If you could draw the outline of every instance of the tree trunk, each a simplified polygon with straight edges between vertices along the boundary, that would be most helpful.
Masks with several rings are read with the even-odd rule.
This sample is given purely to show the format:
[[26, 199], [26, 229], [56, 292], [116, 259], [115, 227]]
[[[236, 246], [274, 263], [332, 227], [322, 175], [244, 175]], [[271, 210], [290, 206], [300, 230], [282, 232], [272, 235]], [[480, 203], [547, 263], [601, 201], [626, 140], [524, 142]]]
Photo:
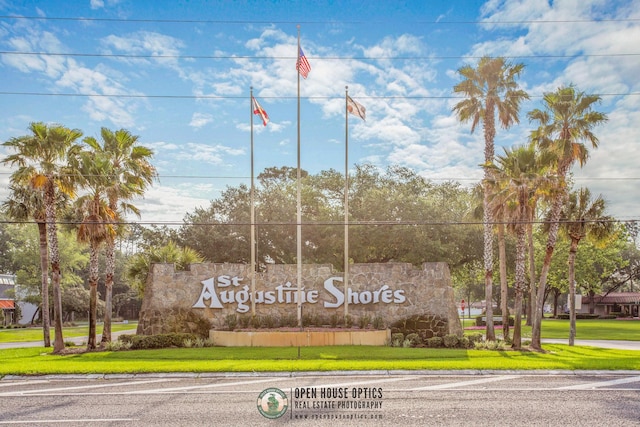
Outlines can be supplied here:
[[537, 310], [537, 291], [535, 261], [535, 257], [533, 235], [533, 217], [527, 226], [529, 269], [529, 283], [530, 289], [529, 308], [526, 325], [532, 327], [534, 314]]
[[41, 304], [43, 336], [44, 347], [51, 347], [50, 330], [49, 303], [49, 280], [48, 269], [49, 271], [48, 258], [47, 229], [45, 222], [38, 221], [38, 223], [40, 264], [41, 268], [41, 291], [42, 305]]
[[45, 206], [50, 255], [51, 273], [51, 278], [53, 293], [54, 323], [54, 346], [53, 353], [57, 354], [63, 351], [65, 347], [62, 324], [62, 303], [60, 283], [61, 283], [61, 272], [60, 267], [59, 252], [55, 206], [55, 192], [52, 177], [49, 176], [45, 192]]
[[486, 341], [495, 341], [495, 333], [493, 317], [493, 297], [492, 293], [493, 289], [493, 231], [492, 220], [489, 208], [489, 194], [485, 189], [484, 202], [484, 258], [485, 280], [485, 305], [486, 309], [485, 313], [486, 319]]
[[[490, 208], [490, 193], [488, 188], [485, 184], [483, 198], [483, 229], [484, 247], [483, 254], [485, 274], [486, 326], [486, 340], [491, 341], [495, 341], [495, 334], [493, 316], [493, 294], [493, 219]], [[485, 144], [484, 154], [485, 158], [484, 177], [485, 181], [491, 178], [492, 174], [488, 166], [493, 164], [494, 156], [495, 122], [495, 105], [492, 97], [487, 97], [485, 107], [485, 114], [483, 120], [483, 125]]]
[[115, 249], [113, 241], [107, 243], [106, 253], [105, 292], [105, 309], [103, 330], [101, 342], [104, 343], [109, 343], [112, 339], [111, 334], [112, 312], [112, 296], [113, 282], [115, 267]]
[[524, 224], [518, 224], [516, 227], [516, 254], [515, 277], [514, 319], [514, 330], [512, 348], [517, 350], [521, 349], [522, 333], [522, 299], [525, 286], [526, 256], [526, 232]]
[[95, 243], [92, 242], [90, 246], [90, 270], [89, 283], [90, 287], [89, 326], [89, 332], [87, 349], [96, 349], [96, 330], [97, 308], [97, 296], [98, 274], [99, 267], [98, 260], [98, 251]]
[[509, 324], [508, 293], [507, 270], [506, 262], [505, 227], [503, 223], [499, 223], [498, 226], [498, 237], [499, 259], [500, 280], [501, 290], [501, 309], [503, 332], [503, 341], [509, 341]]
[[569, 275], [569, 302], [570, 320], [569, 343], [570, 347], [574, 345], [576, 333], [576, 323], [575, 300], [575, 295], [576, 291], [575, 286], [575, 263], [577, 248], [579, 241], [572, 237], [569, 253], [568, 265]]
[[550, 225], [544, 261], [542, 267], [539, 283], [535, 315], [532, 327], [532, 341], [531, 345], [534, 350], [542, 350], [541, 343], [541, 326], [547, 277], [550, 269], [552, 256], [555, 248], [558, 234], [560, 217], [565, 198], [566, 192], [560, 190], [552, 205], [550, 219]]

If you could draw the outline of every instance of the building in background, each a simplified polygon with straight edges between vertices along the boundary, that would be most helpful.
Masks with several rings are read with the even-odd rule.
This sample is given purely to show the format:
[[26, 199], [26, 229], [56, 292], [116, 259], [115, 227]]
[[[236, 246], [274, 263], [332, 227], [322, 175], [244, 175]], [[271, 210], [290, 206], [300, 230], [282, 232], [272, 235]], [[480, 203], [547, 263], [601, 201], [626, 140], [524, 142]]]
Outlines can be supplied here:
[[0, 308], [2, 311], [2, 324], [5, 326], [12, 324], [25, 324], [30, 323], [38, 308], [34, 304], [23, 302], [21, 296], [23, 296], [21, 293], [22, 290], [17, 282], [16, 275], [0, 274]]

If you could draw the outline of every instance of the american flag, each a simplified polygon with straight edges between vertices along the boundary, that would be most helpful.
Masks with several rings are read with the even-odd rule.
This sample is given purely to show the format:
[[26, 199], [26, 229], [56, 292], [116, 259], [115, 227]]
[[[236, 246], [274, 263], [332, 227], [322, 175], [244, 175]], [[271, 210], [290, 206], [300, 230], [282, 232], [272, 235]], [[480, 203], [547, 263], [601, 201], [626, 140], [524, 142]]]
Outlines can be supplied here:
[[310, 71], [311, 71], [311, 67], [302, 49], [303, 48], [299, 48], [299, 56], [298, 60], [296, 64], [296, 68], [302, 77], [306, 79]]

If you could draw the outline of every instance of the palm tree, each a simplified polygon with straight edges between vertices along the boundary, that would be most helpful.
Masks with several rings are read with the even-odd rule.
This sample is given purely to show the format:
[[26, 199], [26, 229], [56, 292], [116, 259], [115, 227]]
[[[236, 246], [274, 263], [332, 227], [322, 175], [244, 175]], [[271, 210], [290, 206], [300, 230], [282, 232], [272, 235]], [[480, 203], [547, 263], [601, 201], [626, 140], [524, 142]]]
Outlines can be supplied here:
[[102, 243], [114, 241], [115, 227], [114, 223], [117, 219], [117, 213], [111, 210], [104, 199], [111, 172], [109, 160], [106, 156], [90, 151], [81, 151], [73, 161], [74, 169], [79, 175], [78, 182], [88, 193], [77, 199], [76, 204], [82, 219], [78, 227], [77, 234], [78, 240], [89, 244], [90, 250], [90, 264], [89, 283], [90, 287], [89, 316], [89, 333], [87, 349], [96, 349], [97, 294], [99, 271], [99, 248]]
[[583, 166], [588, 157], [588, 149], [583, 142], [589, 142], [594, 149], [598, 147], [598, 139], [592, 131], [594, 127], [603, 123], [607, 120], [606, 114], [593, 110], [593, 105], [601, 100], [599, 96], [585, 94], [576, 90], [573, 86], [559, 88], [554, 92], [545, 94], [543, 98], [544, 110], [535, 109], [528, 114], [530, 121], [539, 123], [539, 127], [531, 133], [530, 140], [541, 149], [552, 153], [556, 158], [555, 173], [559, 181], [558, 187], [551, 205], [549, 217], [549, 231], [547, 239], [545, 255], [540, 275], [537, 293], [536, 311], [534, 312], [532, 330], [532, 347], [537, 350], [541, 350], [541, 326], [546, 283], [557, 238], [561, 211], [567, 196], [566, 183], [567, 174], [575, 162]]
[[[41, 274], [41, 301], [40, 308], [42, 320], [44, 347], [51, 347], [50, 336], [50, 326], [49, 283], [49, 270], [47, 235], [46, 219], [43, 196], [41, 192], [35, 191], [28, 187], [11, 184], [9, 188], [10, 192], [9, 198], [2, 205], [2, 210], [11, 218], [17, 221], [26, 221], [33, 220], [38, 227]], [[65, 197], [58, 197], [57, 209], [62, 209], [67, 205], [68, 201]]]
[[[454, 92], [462, 94], [467, 98], [454, 106], [453, 110], [461, 122], [472, 122], [471, 130], [472, 134], [481, 121], [483, 125], [485, 143], [484, 156], [484, 180], [491, 178], [488, 166], [493, 165], [494, 153], [494, 142], [496, 131], [495, 115], [497, 110], [499, 123], [505, 130], [515, 123], [519, 123], [519, 113], [520, 103], [529, 97], [525, 91], [519, 89], [516, 80], [524, 68], [524, 64], [510, 64], [503, 58], [492, 58], [486, 56], [480, 59], [476, 68], [469, 65], [460, 68], [458, 72], [464, 79], [453, 88]], [[483, 201], [484, 247], [485, 289], [487, 327], [486, 332], [486, 339], [495, 341], [492, 306], [493, 256], [493, 220], [489, 206], [490, 202], [489, 191], [485, 188]]]
[[575, 262], [578, 246], [581, 240], [586, 237], [592, 238], [596, 241], [602, 241], [610, 237], [614, 232], [613, 218], [604, 214], [605, 208], [605, 202], [601, 195], [592, 201], [590, 191], [583, 187], [579, 191], [570, 193], [566, 204], [561, 216], [562, 231], [569, 237], [571, 242], [569, 251], [568, 266], [570, 322], [569, 345], [574, 345], [576, 330], [575, 295], [576, 291], [575, 284]]
[[513, 348], [519, 349], [521, 345], [521, 324], [523, 295], [526, 288], [525, 280], [526, 264], [526, 237], [528, 226], [533, 220], [534, 216], [533, 203], [538, 188], [544, 177], [544, 170], [533, 146], [527, 147], [517, 147], [512, 150], [505, 149], [505, 155], [497, 157], [497, 165], [492, 167], [493, 179], [488, 181], [488, 186], [495, 191], [495, 196], [492, 201], [492, 205], [503, 205], [504, 216], [509, 228], [516, 236], [516, 247], [514, 319]]
[[4, 202], [2, 206], [3, 211], [11, 218], [18, 221], [26, 221], [32, 219], [35, 221], [38, 227], [39, 239], [39, 246], [41, 273], [41, 302], [40, 307], [42, 320], [44, 347], [51, 347], [50, 336], [49, 295], [49, 289], [47, 231], [44, 204], [41, 193], [33, 191], [29, 188], [13, 184], [9, 186], [10, 194], [9, 199]]
[[175, 270], [184, 270], [191, 264], [204, 262], [204, 258], [196, 251], [188, 247], [180, 247], [171, 240], [167, 244], [161, 247], [153, 247], [143, 252], [139, 252], [128, 259], [125, 274], [129, 280], [133, 288], [137, 290], [140, 297], [144, 296], [145, 288], [147, 277], [151, 269], [151, 265], [155, 263], [175, 263]]
[[[135, 206], [127, 202], [136, 196], [141, 196], [157, 176], [156, 170], [149, 161], [153, 155], [153, 151], [138, 144], [138, 137], [123, 129], [114, 132], [106, 128], [101, 128], [101, 135], [102, 143], [91, 137], [84, 138], [84, 142], [96, 152], [106, 156], [110, 164], [109, 183], [105, 186], [109, 209], [113, 212], [131, 212], [139, 216], [139, 211]], [[105, 312], [102, 343], [111, 342], [112, 291], [115, 272], [115, 240], [108, 240], [106, 244], [105, 299]], [[115, 228], [118, 235], [122, 235], [124, 227]]]
[[17, 165], [18, 169], [11, 174], [11, 182], [19, 186], [28, 186], [43, 193], [48, 240], [51, 281], [53, 292], [54, 322], [54, 353], [58, 353], [65, 349], [62, 327], [62, 304], [60, 284], [61, 277], [59, 251], [58, 246], [56, 204], [57, 196], [60, 192], [70, 196], [74, 195], [74, 183], [71, 175], [66, 173], [64, 164], [69, 150], [73, 150], [77, 146], [75, 142], [83, 134], [78, 130], [74, 130], [58, 125], [50, 125], [40, 122], [32, 122], [29, 127], [30, 135], [12, 138], [2, 145], [14, 149], [15, 153], [6, 157], [3, 162], [12, 166]]

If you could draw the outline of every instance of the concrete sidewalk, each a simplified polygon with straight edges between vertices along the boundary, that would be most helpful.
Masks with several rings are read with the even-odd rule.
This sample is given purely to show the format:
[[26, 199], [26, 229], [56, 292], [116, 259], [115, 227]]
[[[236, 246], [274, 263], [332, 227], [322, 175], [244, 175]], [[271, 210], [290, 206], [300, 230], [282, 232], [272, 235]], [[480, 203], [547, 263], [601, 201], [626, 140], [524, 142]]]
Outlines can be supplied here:
[[[573, 341], [575, 346], [589, 346], [601, 348], [617, 349], [630, 350], [640, 350], [640, 341], [632, 341], [610, 340], [583, 340], [577, 339]], [[543, 344], [547, 343], [552, 344], [568, 344], [568, 339], [541, 339]]]

